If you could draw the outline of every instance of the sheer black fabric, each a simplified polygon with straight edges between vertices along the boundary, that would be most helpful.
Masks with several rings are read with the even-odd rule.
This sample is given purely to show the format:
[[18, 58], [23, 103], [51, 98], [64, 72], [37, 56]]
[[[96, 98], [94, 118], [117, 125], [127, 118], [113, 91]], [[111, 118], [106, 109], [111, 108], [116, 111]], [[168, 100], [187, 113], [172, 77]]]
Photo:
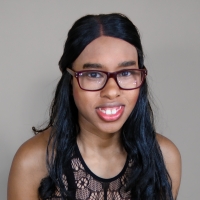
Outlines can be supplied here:
[[[127, 158], [125, 165], [121, 172], [116, 176], [112, 178], [108, 179], [101, 178], [97, 176], [88, 168], [81, 155], [77, 146], [75, 152], [69, 164], [64, 170], [63, 180], [68, 191], [70, 191], [73, 195], [73, 199], [80, 200], [131, 200], [130, 192], [125, 192], [125, 187], [126, 183], [131, 171], [131, 168], [133, 164], [132, 160]], [[53, 199], [58, 200], [60, 199], [59, 189], [58, 189]]]

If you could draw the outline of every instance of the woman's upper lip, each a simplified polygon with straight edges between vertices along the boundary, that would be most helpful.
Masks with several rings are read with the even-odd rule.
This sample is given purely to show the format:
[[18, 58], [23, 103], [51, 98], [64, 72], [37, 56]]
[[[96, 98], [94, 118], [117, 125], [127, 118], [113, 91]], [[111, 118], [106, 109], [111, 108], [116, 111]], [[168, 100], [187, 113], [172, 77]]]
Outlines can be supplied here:
[[105, 103], [100, 105], [96, 107], [96, 109], [106, 107], [113, 108], [111, 107], [115, 107], [126, 106], [124, 104], [116, 102], [112, 102], [114, 103]]

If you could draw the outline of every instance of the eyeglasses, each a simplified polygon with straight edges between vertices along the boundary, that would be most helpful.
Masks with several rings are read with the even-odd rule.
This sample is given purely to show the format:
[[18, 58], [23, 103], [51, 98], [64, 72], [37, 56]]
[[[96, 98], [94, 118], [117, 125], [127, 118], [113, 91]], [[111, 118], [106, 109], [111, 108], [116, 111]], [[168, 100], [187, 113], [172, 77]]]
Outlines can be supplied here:
[[109, 78], [113, 78], [116, 82], [119, 88], [125, 90], [131, 90], [139, 88], [143, 83], [147, 75], [147, 70], [145, 69], [126, 69], [118, 71], [112, 73], [103, 71], [95, 70], [91, 70], [75, 71], [71, 69], [67, 68], [67, 70], [70, 74], [76, 78], [81, 89], [88, 91], [97, 91], [103, 89], [108, 81]]

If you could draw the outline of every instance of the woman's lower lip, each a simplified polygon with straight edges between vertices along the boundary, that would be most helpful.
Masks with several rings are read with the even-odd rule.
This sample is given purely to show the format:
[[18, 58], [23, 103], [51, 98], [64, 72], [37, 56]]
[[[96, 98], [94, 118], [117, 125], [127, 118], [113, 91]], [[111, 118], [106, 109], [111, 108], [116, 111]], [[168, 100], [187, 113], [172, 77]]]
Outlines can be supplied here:
[[102, 108], [102, 110], [104, 110], [105, 112], [102, 112], [101, 109], [101, 108], [96, 109], [96, 111], [98, 115], [102, 120], [107, 121], [109, 122], [118, 120], [122, 115], [124, 111], [124, 106], [121, 106], [116, 108], [116, 112], [113, 113], [115, 114], [111, 114], [109, 111], [109, 114], [106, 114], [106, 111], [107, 109], [106, 108]]

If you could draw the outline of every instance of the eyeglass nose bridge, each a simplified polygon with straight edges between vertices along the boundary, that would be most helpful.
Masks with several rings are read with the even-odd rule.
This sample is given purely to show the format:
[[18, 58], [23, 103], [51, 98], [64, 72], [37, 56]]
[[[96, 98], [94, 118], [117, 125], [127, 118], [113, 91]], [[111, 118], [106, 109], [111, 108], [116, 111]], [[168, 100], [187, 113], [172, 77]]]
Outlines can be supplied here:
[[121, 88], [118, 82], [117, 77], [117, 72], [105, 72], [106, 76], [107, 74], [107, 79], [103, 87], [104, 88], [111, 77], [112, 78], [115, 80], [115, 81], [118, 87], [121, 89]]

